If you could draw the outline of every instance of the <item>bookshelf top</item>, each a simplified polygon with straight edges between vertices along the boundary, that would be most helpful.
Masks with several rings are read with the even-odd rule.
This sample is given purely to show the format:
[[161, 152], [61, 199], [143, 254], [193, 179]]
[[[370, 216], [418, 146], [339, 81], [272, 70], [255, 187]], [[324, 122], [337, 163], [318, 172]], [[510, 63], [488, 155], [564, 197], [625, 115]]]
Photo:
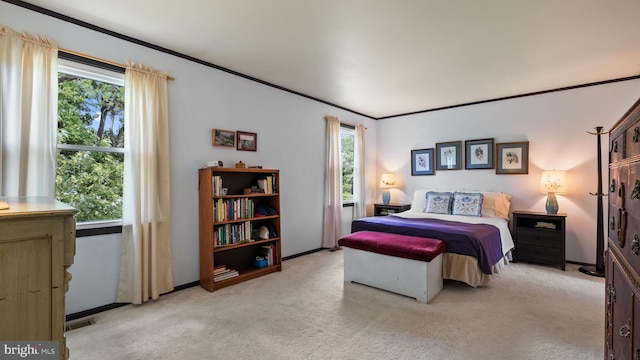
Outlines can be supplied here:
[[268, 174], [279, 173], [279, 170], [273, 169], [248, 168], [216, 167], [205, 167], [200, 170], [211, 170], [211, 172], [217, 172], [240, 173], [263, 173]]

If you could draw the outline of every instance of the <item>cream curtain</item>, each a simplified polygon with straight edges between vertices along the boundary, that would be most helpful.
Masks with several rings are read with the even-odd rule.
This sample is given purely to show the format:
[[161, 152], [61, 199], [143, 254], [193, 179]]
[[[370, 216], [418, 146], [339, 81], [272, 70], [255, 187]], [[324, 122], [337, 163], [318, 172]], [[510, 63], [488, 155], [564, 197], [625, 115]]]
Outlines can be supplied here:
[[342, 222], [341, 218], [342, 204], [341, 173], [341, 168], [340, 161], [341, 156], [340, 149], [340, 122], [336, 117], [325, 116], [326, 124], [327, 164], [325, 178], [325, 188], [323, 248], [332, 248], [336, 247], [342, 231]]
[[355, 219], [358, 219], [366, 216], [366, 196], [364, 164], [365, 163], [364, 150], [364, 133], [366, 129], [362, 124], [355, 124], [355, 131], [354, 154], [354, 197], [356, 210]]
[[120, 280], [117, 301], [138, 304], [153, 299], [158, 299], [159, 295], [173, 290], [171, 263], [171, 256], [169, 198], [169, 163], [167, 73], [153, 71], [142, 66], [129, 63], [125, 73], [125, 164], [123, 206], [123, 236]]
[[8, 28], [0, 26], [0, 195], [9, 196], [54, 196], [55, 184], [56, 132], [57, 124], [57, 61], [58, 47], [54, 41], [44, 37], [19, 34]]

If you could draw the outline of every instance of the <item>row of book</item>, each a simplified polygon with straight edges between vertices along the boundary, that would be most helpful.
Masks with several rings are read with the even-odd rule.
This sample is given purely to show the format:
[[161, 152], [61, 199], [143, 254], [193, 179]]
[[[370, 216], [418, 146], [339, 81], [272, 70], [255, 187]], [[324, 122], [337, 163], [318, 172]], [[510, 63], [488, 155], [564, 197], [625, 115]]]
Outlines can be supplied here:
[[224, 280], [238, 276], [239, 274], [237, 270], [227, 268], [226, 265], [221, 265], [214, 267], [213, 273], [214, 277], [214, 282], [216, 282]]
[[272, 175], [266, 175], [268, 176], [264, 176], [260, 177], [257, 181], [259, 190], [260, 189], [265, 191], [263, 192], [267, 194], [272, 194], [277, 193], [276, 181], [276, 177]]
[[213, 222], [219, 222], [242, 219], [253, 218], [254, 216], [254, 203], [253, 199], [249, 198], [219, 199], [213, 201]]
[[228, 245], [250, 241], [252, 241], [252, 225], [250, 221], [245, 221], [245, 222], [233, 224], [227, 224], [219, 226], [214, 229], [214, 246], [219, 246]]
[[226, 195], [228, 194], [223, 194], [223, 185], [222, 176], [218, 175], [214, 175], [213, 177], [212, 175], [212, 195], [215, 196], [219, 196]]

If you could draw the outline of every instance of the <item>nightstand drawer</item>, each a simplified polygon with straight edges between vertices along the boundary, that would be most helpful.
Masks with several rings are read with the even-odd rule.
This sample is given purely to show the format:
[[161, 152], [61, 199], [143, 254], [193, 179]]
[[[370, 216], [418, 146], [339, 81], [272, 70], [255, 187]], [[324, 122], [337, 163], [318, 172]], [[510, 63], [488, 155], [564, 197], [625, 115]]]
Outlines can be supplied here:
[[562, 249], [558, 248], [544, 247], [539, 247], [535, 246], [518, 244], [516, 255], [517, 260], [521, 260], [538, 262], [543, 263], [553, 263], [564, 262], [563, 254]]
[[517, 231], [517, 237], [516, 241], [518, 244], [518, 246], [523, 245], [529, 245], [547, 247], [562, 248], [563, 242], [562, 235], [559, 231], [544, 229], [518, 228]]

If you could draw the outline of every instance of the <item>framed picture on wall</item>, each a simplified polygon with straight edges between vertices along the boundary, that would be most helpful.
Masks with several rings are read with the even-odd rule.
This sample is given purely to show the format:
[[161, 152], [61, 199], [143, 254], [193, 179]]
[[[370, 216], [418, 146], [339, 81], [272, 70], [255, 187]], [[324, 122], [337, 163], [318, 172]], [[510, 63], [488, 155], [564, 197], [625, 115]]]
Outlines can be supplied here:
[[485, 139], [469, 140], [465, 141], [465, 150], [466, 156], [465, 169], [494, 169], [494, 138], [489, 139]]
[[236, 140], [237, 150], [250, 151], [257, 151], [257, 134], [255, 133], [240, 131], [236, 131], [237, 138]]
[[236, 136], [235, 131], [231, 131], [218, 129], [212, 129], [212, 146], [216, 146], [235, 147], [235, 140]]
[[429, 148], [427, 149], [423, 149], [411, 150], [411, 176], [422, 175], [435, 175], [434, 162], [434, 148]]
[[462, 167], [462, 141], [456, 141], [452, 142], [436, 143], [436, 157], [437, 161], [436, 168], [438, 170], [460, 170]]
[[524, 142], [518, 142], [500, 143], [496, 144], [496, 153], [497, 161], [496, 174], [528, 174], [529, 141]]

